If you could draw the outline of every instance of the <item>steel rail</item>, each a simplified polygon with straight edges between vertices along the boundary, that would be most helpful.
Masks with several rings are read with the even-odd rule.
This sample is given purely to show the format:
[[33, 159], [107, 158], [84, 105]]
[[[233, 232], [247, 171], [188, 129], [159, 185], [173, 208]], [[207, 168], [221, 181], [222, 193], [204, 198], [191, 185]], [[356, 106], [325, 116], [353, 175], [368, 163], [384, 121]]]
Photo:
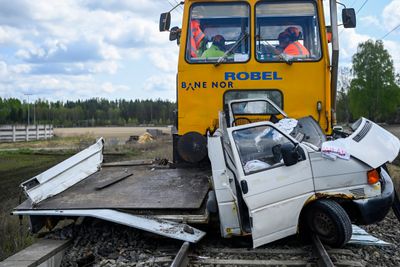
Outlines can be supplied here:
[[190, 246], [189, 242], [184, 242], [174, 259], [171, 265], [171, 267], [185, 267], [188, 265], [189, 261], [188, 256], [189, 246]]
[[329, 256], [318, 236], [316, 234], [312, 234], [311, 239], [312, 237], [312, 247], [313, 253], [317, 258], [317, 266], [322, 267], [333, 267], [335, 266]]

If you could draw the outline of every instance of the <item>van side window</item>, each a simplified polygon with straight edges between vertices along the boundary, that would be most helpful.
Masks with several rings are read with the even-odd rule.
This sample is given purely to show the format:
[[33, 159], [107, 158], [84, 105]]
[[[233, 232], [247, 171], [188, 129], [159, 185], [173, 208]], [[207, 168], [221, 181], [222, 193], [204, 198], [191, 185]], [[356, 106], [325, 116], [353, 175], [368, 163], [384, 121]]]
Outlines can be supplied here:
[[242, 129], [240, 129], [233, 132], [233, 138], [239, 154], [244, 173], [247, 175], [274, 167], [283, 165], [282, 156], [280, 150], [280, 146], [285, 143], [291, 142], [289, 139], [276, 129], [270, 126], [263, 125]]

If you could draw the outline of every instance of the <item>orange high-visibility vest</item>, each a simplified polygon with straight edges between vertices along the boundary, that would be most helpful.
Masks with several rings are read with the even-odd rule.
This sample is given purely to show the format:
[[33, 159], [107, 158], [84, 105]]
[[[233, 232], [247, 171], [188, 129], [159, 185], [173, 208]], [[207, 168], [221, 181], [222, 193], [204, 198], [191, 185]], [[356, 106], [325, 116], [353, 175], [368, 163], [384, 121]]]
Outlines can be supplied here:
[[199, 48], [201, 42], [205, 35], [201, 30], [199, 21], [195, 20], [192, 20], [191, 23], [191, 40], [190, 38], [191, 45], [191, 49], [190, 51], [191, 57], [197, 57], [197, 53], [196, 53]]
[[309, 52], [302, 44], [297, 41], [290, 44], [285, 48], [283, 52], [288, 55], [299, 56], [297, 55], [302, 55], [309, 56]]

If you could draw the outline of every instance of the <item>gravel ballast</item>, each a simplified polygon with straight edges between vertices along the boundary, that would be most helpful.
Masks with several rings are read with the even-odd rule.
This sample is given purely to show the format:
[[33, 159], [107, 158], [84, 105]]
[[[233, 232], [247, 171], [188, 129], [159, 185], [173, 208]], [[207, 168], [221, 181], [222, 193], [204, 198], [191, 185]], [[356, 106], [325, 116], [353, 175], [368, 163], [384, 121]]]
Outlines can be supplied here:
[[[66, 252], [62, 262], [62, 267], [84, 266], [170, 266], [172, 260], [182, 245], [182, 241], [165, 238], [135, 229], [108, 222], [88, 218], [78, 225], [71, 224], [61, 229], [56, 230], [48, 234], [45, 238], [58, 239], [73, 239], [72, 245]], [[277, 241], [259, 248], [260, 253], [256, 253], [250, 249], [252, 243], [247, 239], [240, 238], [226, 239], [222, 238], [215, 229], [208, 229], [206, 237], [198, 244], [191, 246], [191, 257], [204, 258], [260, 260], [310, 260], [311, 246], [302, 244], [295, 236]], [[393, 246], [385, 247], [350, 245], [346, 245], [343, 251], [336, 252], [327, 248], [329, 254], [334, 262], [344, 260], [357, 261], [363, 266], [400, 266], [400, 253], [399, 249], [400, 241], [400, 223], [391, 211], [383, 221], [375, 225], [361, 226], [369, 233], [385, 241], [393, 244]], [[238, 256], [235, 249], [248, 247], [248, 251]], [[286, 251], [301, 252], [296, 254], [287, 253]], [[272, 253], [264, 252], [272, 249]]]

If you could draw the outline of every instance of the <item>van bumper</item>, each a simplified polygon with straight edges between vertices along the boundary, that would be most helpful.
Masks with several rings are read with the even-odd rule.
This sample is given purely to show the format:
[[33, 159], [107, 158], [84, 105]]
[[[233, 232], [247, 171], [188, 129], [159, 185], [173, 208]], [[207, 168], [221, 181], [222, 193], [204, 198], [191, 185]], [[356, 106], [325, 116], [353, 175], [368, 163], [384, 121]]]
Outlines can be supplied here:
[[376, 197], [366, 199], [352, 200], [358, 210], [360, 215], [357, 219], [357, 224], [372, 224], [380, 221], [384, 219], [392, 205], [394, 201], [394, 188], [392, 180], [388, 173], [381, 167], [381, 177], [382, 191], [381, 195]]

